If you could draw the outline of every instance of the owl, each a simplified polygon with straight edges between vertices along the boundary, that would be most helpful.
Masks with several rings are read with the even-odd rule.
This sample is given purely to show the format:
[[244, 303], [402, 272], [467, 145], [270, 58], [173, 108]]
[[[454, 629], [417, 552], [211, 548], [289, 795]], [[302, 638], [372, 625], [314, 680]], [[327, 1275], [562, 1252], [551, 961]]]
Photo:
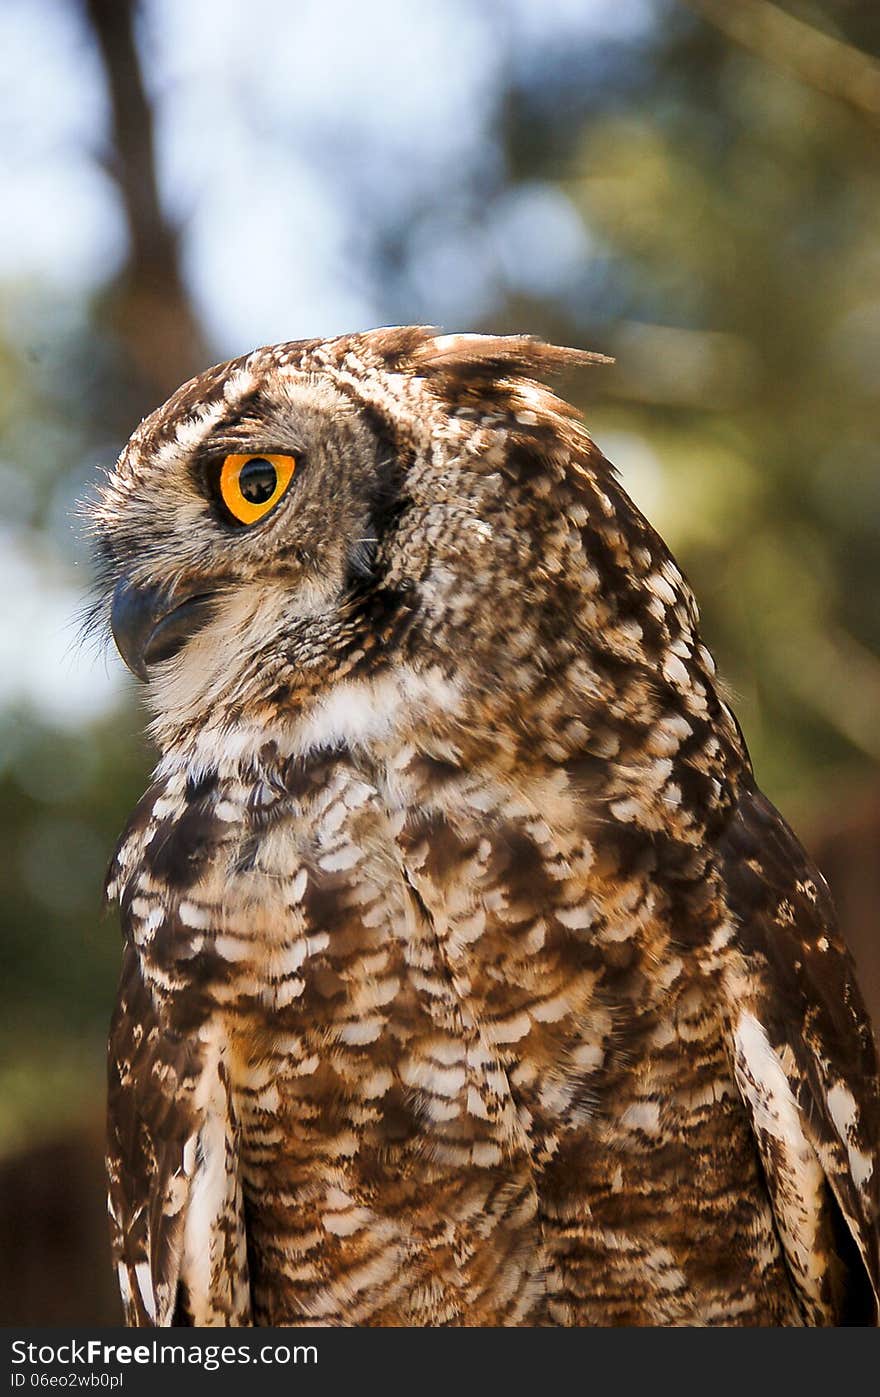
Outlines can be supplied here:
[[197, 376], [138, 427], [100, 491], [94, 515], [102, 601], [122, 658], [142, 682], [159, 763], [112, 860], [106, 893], [120, 908], [125, 948], [109, 1053], [109, 1202], [115, 1260], [130, 1325], [506, 1326], [871, 1325], [878, 1323], [878, 1076], [871, 1032], [824, 881], [755, 782], [743, 737], [719, 686], [690, 589], [666, 547], [626, 494], [575, 412], [544, 381], [595, 356], [522, 337], [448, 336], [409, 326], [263, 348]]

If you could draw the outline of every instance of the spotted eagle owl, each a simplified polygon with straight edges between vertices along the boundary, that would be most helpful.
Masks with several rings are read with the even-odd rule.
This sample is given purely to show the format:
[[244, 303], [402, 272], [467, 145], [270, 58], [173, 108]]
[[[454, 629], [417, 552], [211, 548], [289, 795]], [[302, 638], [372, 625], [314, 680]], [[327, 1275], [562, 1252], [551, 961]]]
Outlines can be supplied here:
[[107, 610], [120, 653], [144, 685], [161, 760], [112, 861], [107, 894], [120, 905], [126, 945], [110, 1048], [109, 1171], [113, 1242], [128, 1322], [139, 1325], [810, 1325], [878, 1322], [878, 1081], [872, 1036], [823, 879], [755, 783], [742, 735], [719, 689], [691, 591], [665, 545], [626, 495], [574, 410], [543, 385], [548, 373], [595, 357], [524, 338], [493, 338], [406, 328], [268, 347], [202, 373], [139, 426], [101, 491], [95, 518]]

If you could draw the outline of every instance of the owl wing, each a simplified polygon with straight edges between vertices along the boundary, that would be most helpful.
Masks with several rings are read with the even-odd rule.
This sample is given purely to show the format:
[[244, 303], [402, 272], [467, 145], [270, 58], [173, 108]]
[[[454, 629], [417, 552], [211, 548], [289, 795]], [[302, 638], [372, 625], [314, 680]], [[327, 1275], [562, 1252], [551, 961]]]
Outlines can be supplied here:
[[867, 1014], [856, 984], [851, 959], [837, 933], [829, 889], [778, 812], [756, 789], [745, 791], [720, 844], [721, 865], [736, 929], [737, 967], [728, 983], [733, 1033], [733, 1063], [737, 1084], [752, 1121], [778, 1231], [794, 1286], [809, 1324], [877, 1324], [880, 1295], [880, 1177], [877, 1154], [880, 1143], [880, 1096], [876, 1053]]
[[109, 1206], [112, 1244], [128, 1326], [209, 1325], [249, 1325], [251, 1318], [243, 1205], [237, 1165], [237, 1131], [220, 1054], [211, 1050], [210, 1039], [179, 1036], [164, 1026], [142, 973], [136, 947], [127, 945], [109, 1046], [108, 1145]]

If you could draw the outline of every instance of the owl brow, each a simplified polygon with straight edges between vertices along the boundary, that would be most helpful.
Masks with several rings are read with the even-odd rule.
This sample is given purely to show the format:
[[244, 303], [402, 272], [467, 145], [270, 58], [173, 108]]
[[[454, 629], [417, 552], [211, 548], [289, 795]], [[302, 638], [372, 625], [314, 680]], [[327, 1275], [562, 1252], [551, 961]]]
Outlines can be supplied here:
[[219, 430], [213, 433], [200, 444], [193, 453], [193, 460], [210, 461], [223, 454], [233, 451], [241, 452], [243, 446], [252, 454], [279, 454], [301, 456], [305, 453], [300, 438], [286, 433], [283, 438], [266, 432], [262, 424], [242, 422]]

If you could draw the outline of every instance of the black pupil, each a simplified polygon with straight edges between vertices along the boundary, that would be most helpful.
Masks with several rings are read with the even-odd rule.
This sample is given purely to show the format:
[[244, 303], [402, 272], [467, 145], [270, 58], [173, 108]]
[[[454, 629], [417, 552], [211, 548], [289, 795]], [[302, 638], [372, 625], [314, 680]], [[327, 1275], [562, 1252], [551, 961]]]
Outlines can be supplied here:
[[277, 472], [271, 462], [264, 458], [255, 458], [244, 464], [239, 472], [238, 483], [241, 494], [250, 504], [257, 505], [265, 503], [271, 498], [277, 488]]

